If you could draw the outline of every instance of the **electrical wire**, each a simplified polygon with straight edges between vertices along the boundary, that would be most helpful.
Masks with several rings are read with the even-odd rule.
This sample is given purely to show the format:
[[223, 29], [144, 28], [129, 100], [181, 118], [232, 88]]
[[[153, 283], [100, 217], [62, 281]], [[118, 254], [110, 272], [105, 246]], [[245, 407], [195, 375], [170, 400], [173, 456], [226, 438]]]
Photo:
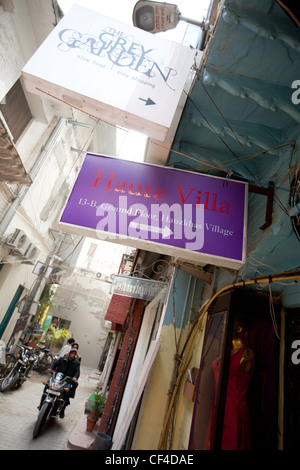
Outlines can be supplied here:
[[[224, 139], [223, 139], [204, 115], [196, 104], [190, 96], [186, 93], [188, 98], [192, 103], [199, 113], [203, 118], [216, 136], [217, 136], [226, 147], [233, 155], [235, 158], [249, 174], [253, 177], [256, 184], [260, 184], [260, 182], [249, 168], [244, 165], [240, 159], [240, 158], [231, 148]], [[232, 129], [230, 126], [230, 128], [235, 136], [236, 134]], [[255, 168], [258, 173], [260, 171], [256, 168]], [[221, 113], [221, 116], [225, 119], [223, 115]], [[229, 125], [226, 120], [225, 120], [228, 125]], [[240, 143], [239, 139], [238, 142]]]
[[[72, 256], [76, 249], [79, 245], [84, 237], [82, 236], [77, 243], [73, 249], [71, 253], [68, 254], [66, 258], [62, 261], [62, 265], [70, 256]], [[67, 250], [66, 248], [65, 252]]]
[[[226, 142], [216, 131], [212, 125], [207, 119], [194, 101], [186, 91], [187, 98], [188, 98], [199, 113], [208, 125], [212, 131], [218, 138], [234, 156], [234, 157], [238, 159], [239, 158]], [[248, 169], [247, 170], [250, 172]]]
[[274, 275], [268, 275], [260, 277], [256, 277], [246, 281], [242, 281], [230, 284], [224, 287], [214, 294], [199, 310], [199, 316], [197, 321], [193, 327], [189, 340], [185, 356], [182, 360], [179, 369], [177, 379], [169, 404], [164, 420], [162, 430], [157, 449], [162, 450], [164, 445], [165, 437], [168, 427], [170, 418], [180, 384], [186, 369], [186, 367], [190, 359], [190, 354], [199, 329], [203, 320], [209, 309], [219, 296], [236, 288], [241, 287], [269, 282], [269, 284], [285, 280], [296, 280], [300, 279], [300, 271], [294, 272], [290, 271]]
[[[261, 182], [257, 180], [255, 175], [251, 171], [251, 170], [243, 165], [242, 160], [244, 158], [248, 158], [248, 156], [240, 157], [235, 154], [235, 153], [226, 142], [215, 130], [209, 121], [208, 121], [199, 108], [189, 95], [185, 92], [188, 98], [193, 104], [211, 129], [215, 134], [223, 143], [234, 156], [237, 161], [249, 172], [254, 179], [252, 180], [243, 177], [244, 180], [249, 181], [255, 182], [257, 184], [267, 184]], [[80, 108], [77, 107], [41, 89], [36, 87], [37, 91], [47, 95], [52, 98], [72, 108], [84, 113], [97, 120], [98, 122], [101, 121], [109, 125], [119, 129], [125, 132], [129, 132], [124, 128], [113, 124], [89, 113]], [[201, 162], [198, 160], [184, 154], [176, 151], [152, 141], [153, 144], [159, 145], [163, 148], [181, 155], [191, 159], [197, 162], [210, 167], [226, 173], [228, 177], [234, 176], [239, 178], [243, 178], [239, 175], [235, 175], [228, 171], [223, 168], [217, 166], [211, 165], [205, 162]], [[232, 131], [236, 139], [242, 147], [245, 150], [242, 144], [234, 131], [214, 101], [211, 97], [206, 89], [202, 83], [203, 87], [215, 106], [218, 111]], [[263, 154], [271, 149], [260, 152]], [[284, 208], [280, 202], [281, 209]], [[276, 187], [278, 189], [282, 189], [284, 188]], [[277, 199], [276, 194], [274, 199]], [[279, 204], [280, 200], [277, 201]], [[281, 146], [277, 146], [276, 148]]]
[[[177, 151], [171, 149], [156, 142], [150, 141], [154, 144], [158, 145], [163, 148], [170, 151], [178, 154], [202, 164], [220, 171], [226, 173], [229, 178], [232, 176], [243, 179], [250, 182], [255, 182], [256, 184], [265, 185], [269, 186], [268, 183], [264, 183], [257, 180], [255, 176], [247, 167], [244, 167], [251, 175], [254, 179], [252, 180], [232, 173], [223, 168], [200, 161], [192, 157]], [[122, 130], [126, 133], [126, 129], [116, 125], [110, 123], [79, 108], [39, 88], [35, 88], [39, 91], [49, 96], [54, 99], [63, 103], [70, 107], [78, 110], [96, 119], [98, 122], [101, 121], [107, 124]], [[233, 150], [229, 146], [221, 136], [219, 136], [213, 127], [205, 117], [198, 107], [187, 93], [185, 92], [190, 100], [207, 123], [212, 130], [228, 149], [232, 153], [239, 163], [241, 163], [241, 157], [237, 156]], [[290, 191], [285, 188], [283, 188], [274, 185], [274, 188], [283, 190]], [[267, 149], [259, 153], [264, 154], [272, 149]], [[246, 158], [249, 156], [245, 156], [242, 158]], [[236, 135], [233, 130], [231, 131]], [[287, 145], [286, 143], [281, 145]], [[277, 146], [273, 148], [281, 147]], [[253, 157], [257, 155], [256, 153]]]
[[[226, 162], [231, 162], [231, 164], [240, 163], [251, 175], [254, 179], [255, 183], [260, 185], [261, 183], [256, 177], [250, 170], [249, 168], [242, 164], [245, 159], [246, 160], [251, 159], [260, 154], [266, 154], [266, 150], [252, 156], [247, 156], [247, 155], [243, 157], [237, 156], [225, 141], [215, 130], [206, 118], [199, 108], [194, 102], [190, 96], [186, 93], [187, 96], [196, 108], [197, 110], [215, 134], [224, 144], [231, 152], [235, 158]], [[220, 109], [202, 82], [200, 81], [202, 87], [214, 106], [233, 134], [236, 140], [245, 152], [246, 154], [246, 150], [238, 137], [236, 133], [228, 121], [225, 117]], [[274, 200], [283, 211], [287, 214], [287, 212], [284, 207], [281, 201], [275, 193], [274, 195]], [[253, 164], [257, 173], [260, 174], [260, 178], [263, 179], [263, 176], [255, 164], [254, 162]], [[295, 143], [291, 142], [294, 146], [294, 148], [290, 163], [292, 159], [295, 152]], [[287, 144], [282, 144], [268, 150], [269, 151], [282, 146]], [[289, 167], [290, 170], [290, 164]]]
[[[243, 149], [245, 153], [247, 153], [245, 148], [230, 124], [223, 114], [220, 109], [215, 102], [202, 82], [200, 82], [205, 92], [217, 110], [220, 115], [232, 132], [236, 140]], [[253, 176], [252, 172], [242, 164], [242, 161], [248, 160], [253, 158], [258, 155], [267, 153], [266, 151], [262, 151], [258, 153], [251, 156], [248, 155], [239, 157], [234, 153], [235, 159], [226, 162], [231, 162], [231, 164], [239, 163], [250, 172], [251, 175]], [[288, 143], [276, 146], [273, 148], [268, 150], [268, 152], [282, 146], [289, 145], [294, 145], [294, 153], [295, 151], [295, 143], [293, 142]], [[284, 210], [282, 205], [280, 199], [279, 200], [275, 194], [275, 198], [280, 207]], [[256, 170], [260, 175], [263, 180], [263, 176], [255, 164], [253, 163]], [[255, 178], [257, 185], [261, 183]], [[290, 169], [290, 164], [289, 167]]]
[[232, 132], [235, 137], [235, 138], [245, 152], [246, 154], [246, 150], [243, 145], [240, 141], [237, 135], [223, 114], [220, 109], [215, 102], [204, 85], [202, 81], [200, 81], [201, 85], [205, 92], [216, 108], [218, 112], [224, 120]]
[[124, 131], [124, 132], [128, 132], [126, 129], [116, 125], [114, 125], [109, 122], [99, 118], [99, 117], [87, 112], [86, 111], [55, 96], [37, 87], [36, 86], [36, 90], [50, 97], [51, 98], [56, 100], [68, 106], [69, 107], [77, 110], [92, 117], [97, 120], [105, 123], [111, 126], [115, 127]]
[[172, 149], [157, 142], [151, 140], [151, 144], [152, 143], [164, 149], [177, 154], [185, 157], [198, 163], [200, 163], [211, 168], [216, 169], [227, 174], [228, 177], [231, 177], [232, 173], [224, 169], [219, 166], [209, 164], [206, 162], [200, 161], [200, 160], [193, 157], [187, 155], [181, 152], [176, 151]]
[[[29, 225], [40, 235], [40, 233], [38, 229], [25, 217], [20, 213], [17, 209], [13, 208], [12, 204], [7, 201], [6, 198], [4, 198], [3, 194], [0, 193], [0, 196], [8, 206], [12, 207], [16, 214], [19, 216]], [[45, 236], [43, 236], [45, 239], [52, 242], [52, 241], [49, 237]]]
[[[158, 142], [152, 141], [150, 142], [154, 144], [171, 152], [185, 157], [186, 158], [202, 164], [211, 168], [216, 169], [225, 173], [231, 178], [232, 176], [252, 183], [258, 183], [263, 186], [269, 187], [273, 187], [275, 189], [279, 189], [290, 193], [291, 192], [289, 188], [282, 187], [274, 184], [269, 184], [269, 182], [264, 182], [262, 181], [258, 182], [255, 178], [253, 179], [241, 176], [240, 174], [236, 174], [229, 171], [219, 166], [212, 165], [190, 156], [184, 153], [175, 150], [165, 146]], [[261, 154], [265, 154], [267, 152], [276, 148], [281, 147], [287, 145], [295, 144], [293, 141], [288, 143], [282, 144], [272, 148], [263, 151], [256, 154], [245, 156], [244, 158], [252, 157], [257, 156]], [[187, 167], [192, 171], [197, 169], [195, 168]], [[179, 161], [178, 163], [183, 163]]]
[[[196, 104], [188, 94], [186, 93], [189, 99], [203, 118], [207, 123], [211, 129], [215, 134], [231, 152], [235, 158], [234, 162], [241, 164], [244, 169], [249, 172], [254, 179], [255, 184], [262, 185], [262, 182], [258, 180], [251, 170], [243, 164], [241, 157], [237, 156], [235, 152], [231, 149], [224, 139], [217, 133], [213, 127], [209, 122]], [[231, 130], [237, 141], [242, 147], [245, 152], [247, 152], [243, 146], [232, 128], [221, 111], [216, 104], [204, 86], [201, 81], [202, 86], [206, 92], [212, 102], [224, 120]], [[288, 214], [281, 202], [277, 195], [274, 195], [274, 200], [285, 213]], [[260, 178], [263, 179], [263, 175], [260, 172], [255, 163], [254, 166], [258, 174], [260, 174]], [[264, 151], [260, 153], [266, 153]], [[299, 211], [300, 213], [300, 208]]]
[[300, 21], [294, 13], [280, 0], [276, 0], [276, 1], [286, 12], [293, 20], [297, 25], [300, 29]]
[[[202, 164], [226, 173], [228, 175], [225, 177], [229, 178], [233, 176], [240, 180], [242, 179], [248, 182], [257, 184], [257, 179], [253, 180], [242, 176], [238, 174], [232, 173], [220, 167], [217, 167], [201, 161], [183, 153], [174, 150], [164, 146], [161, 144], [152, 141], [152, 143], [168, 150], [179, 155], [181, 155], [187, 158]], [[273, 184], [267, 183], [260, 181], [259, 183], [262, 188], [264, 186], [268, 187], [272, 187], [275, 189], [279, 189], [291, 193], [290, 189], [281, 187]], [[288, 212], [285, 208], [279, 197], [274, 193], [274, 202], [277, 203], [281, 210], [288, 216]], [[187, 165], [180, 161], [178, 162], [173, 162], [172, 165], [173, 167], [176, 163], [178, 164], [186, 166], [189, 171], [199, 171], [201, 168], [194, 168]], [[268, 150], [263, 151], [259, 153], [260, 154], [265, 154]], [[300, 208], [298, 208], [299, 212], [300, 214]], [[282, 145], [287, 145], [286, 143]]]
[[269, 302], [270, 314], [273, 325], [274, 331], [278, 339], [280, 339], [277, 326], [276, 317], [275, 313], [274, 304], [273, 300], [271, 286], [269, 282]]
[[[208, 163], [200, 161], [197, 159], [181, 152], [176, 151], [161, 144], [157, 142], [151, 141], [152, 143], [172, 152], [202, 164], [221, 171], [226, 173], [229, 178], [234, 177], [244, 180], [250, 183], [254, 183], [257, 184], [257, 180], [256, 179], [252, 179], [242, 176], [239, 174], [232, 173], [227, 170], [223, 169], [223, 168], [208, 164]], [[271, 187], [275, 190], [276, 189], [284, 191], [290, 194], [291, 194], [291, 190], [288, 188], [280, 186], [266, 182], [261, 181], [258, 183], [262, 186], [267, 187]], [[272, 149], [269, 149], [259, 153], [265, 153]], [[281, 144], [284, 145], [288, 145], [286, 144]], [[299, 211], [300, 213], [300, 209], [299, 207]], [[192, 170], [192, 168], [189, 169]]]
[[[241, 161], [242, 160], [245, 161], [245, 160], [249, 160], [258, 156], [264, 155], [269, 152], [285, 146], [291, 145], [294, 149], [293, 154], [294, 154], [296, 146], [295, 142], [293, 141], [289, 142], [277, 145], [273, 147], [259, 152], [254, 154], [250, 154], [243, 156], [239, 157]], [[228, 163], [232, 164], [239, 163], [234, 159], [230, 159], [228, 160], [224, 160], [223, 163]]]
[[[20, 216], [28, 225], [32, 227], [35, 232], [39, 235], [41, 235], [40, 231], [38, 227], [38, 222], [36, 213], [32, 204], [32, 200], [30, 194], [29, 195], [29, 200], [32, 206], [33, 211], [36, 223], [36, 227], [25, 217], [18, 210], [13, 207], [11, 203], [9, 203], [5, 197], [0, 193], [0, 197], [3, 199], [7, 206], [12, 207], [15, 213], [16, 214]], [[79, 158], [81, 157], [81, 153], [84, 152], [84, 148], [86, 147], [92, 136], [95, 131], [96, 127], [100, 120], [96, 118], [96, 124], [89, 135], [84, 143], [81, 148], [81, 150], [78, 156], [73, 163], [69, 171], [69, 175], [71, 173], [74, 167], [77, 163]], [[63, 262], [65, 261], [73, 254], [83, 237], [82, 236], [80, 240], [77, 244], [72, 251]], [[44, 239], [47, 240], [52, 243], [52, 239], [44, 235], [43, 236]], [[65, 252], [68, 249], [66, 248]]]

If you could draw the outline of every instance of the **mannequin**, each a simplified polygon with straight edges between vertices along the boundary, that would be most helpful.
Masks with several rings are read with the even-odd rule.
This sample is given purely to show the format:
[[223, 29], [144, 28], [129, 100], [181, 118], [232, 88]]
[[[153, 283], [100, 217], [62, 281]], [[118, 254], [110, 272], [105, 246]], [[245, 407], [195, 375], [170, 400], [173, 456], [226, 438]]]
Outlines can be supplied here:
[[[245, 329], [241, 322], [235, 321], [232, 342], [231, 354], [226, 395], [226, 400], [223, 425], [222, 445], [221, 450], [251, 450], [251, 421], [248, 406], [246, 401], [247, 393], [253, 370], [254, 360], [254, 355], [253, 350], [245, 346]], [[215, 384], [215, 394], [217, 394], [220, 373], [221, 357], [219, 356], [212, 362]], [[215, 416], [215, 407], [213, 407], [212, 413], [209, 422], [208, 430], [203, 449], [211, 449], [211, 440], [212, 426]]]
[[251, 374], [252, 372], [254, 355], [252, 349], [247, 349], [244, 343], [244, 337], [245, 331], [243, 326], [241, 323], [235, 322], [234, 325], [234, 329], [232, 343], [231, 355], [232, 355], [243, 349], [243, 354], [240, 360], [240, 364], [239, 369], [247, 374]]
[[254, 359], [254, 354], [252, 350], [245, 345], [245, 330], [243, 325], [239, 322], [235, 322], [232, 343], [230, 366], [229, 371], [225, 410], [223, 428], [222, 449], [235, 450], [249, 450], [251, 447], [251, 424], [250, 415], [247, 403], [247, 393], [253, 371]]

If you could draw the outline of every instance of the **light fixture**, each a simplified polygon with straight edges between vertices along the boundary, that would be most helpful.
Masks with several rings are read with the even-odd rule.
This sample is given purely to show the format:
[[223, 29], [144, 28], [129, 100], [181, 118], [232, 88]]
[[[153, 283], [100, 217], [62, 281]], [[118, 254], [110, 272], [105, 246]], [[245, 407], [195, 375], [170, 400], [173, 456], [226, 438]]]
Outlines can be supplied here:
[[178, 9], [177, 5], [164, 2], [160, 2], [143, 0], [139, 0], [135, 6], [133, 12], [133, 25], [141, 29], [153, 33], [165, 31], [176, 27], [180, 20], [193, 24], [202, 28], [204, 27], [204, 22], [199, 22], [195, 20], [183, 17]]

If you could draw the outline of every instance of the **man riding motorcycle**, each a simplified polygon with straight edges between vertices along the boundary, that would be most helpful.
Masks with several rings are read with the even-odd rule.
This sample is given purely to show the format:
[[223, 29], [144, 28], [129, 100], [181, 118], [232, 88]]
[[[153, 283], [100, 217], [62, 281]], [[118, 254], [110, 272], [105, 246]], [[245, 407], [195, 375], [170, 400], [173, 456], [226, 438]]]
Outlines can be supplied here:
[[[69, 353], [63, 357], [61, 357], [54, 361], [49, 371], [54, 370], [57, 372], [62, 372], [65, 376], [72, 377], [72, 383], [76, 382], [80, 375], [80, 363], [76, 357], [77, 353], [77, 349], [71, 349]], [[66, 391], [64, 396], [65, 404], [63, 408], [60, 413], [60, 418], [64, 418], [64, 414], [66, 406], [70, 405], [70, 396], [72, 384], [68, 384], [68, 391]], [[45, 386], [39, 408], [42, 406], [45, 395], [45, 391], [49, 388], [48, 383]]]

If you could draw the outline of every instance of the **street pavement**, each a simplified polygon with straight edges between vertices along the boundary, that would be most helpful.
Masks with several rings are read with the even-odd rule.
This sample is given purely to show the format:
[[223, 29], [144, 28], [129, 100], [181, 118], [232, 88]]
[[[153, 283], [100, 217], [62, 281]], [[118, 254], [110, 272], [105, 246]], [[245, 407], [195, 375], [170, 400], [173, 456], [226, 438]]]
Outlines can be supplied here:
[[43, 382], [47, 380], [48, 375], [42, 375], [37, 372], [33, 371], [31, 377], [27, 379], [19, 389], [0, 393], [0, 450], [74, 450], [69, 441], [70, 436], [77, 424], [84, 416], [85, 403], [88, 398], [96, 386], [97, 383], [91, 369], [81, 366], [81, 373], [75, 399], [71, 400], [71, 404], [67, 407], [64, 419], [57, 418], [47, 423], [42, 432], [37, 438], [33, 439], [32, 435], [38, 412], [37, 406], [39, 405], [41, 395], [44, 387]]

